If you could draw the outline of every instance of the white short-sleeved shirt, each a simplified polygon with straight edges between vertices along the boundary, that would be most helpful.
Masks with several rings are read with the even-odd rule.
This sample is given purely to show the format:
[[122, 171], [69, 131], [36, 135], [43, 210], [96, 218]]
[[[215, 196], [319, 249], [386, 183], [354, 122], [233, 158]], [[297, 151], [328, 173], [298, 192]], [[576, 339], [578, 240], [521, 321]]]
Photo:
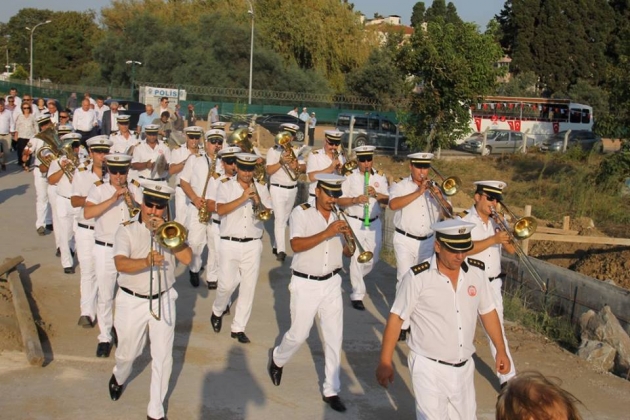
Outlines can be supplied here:
[[[495, 235], [500, 229], [499, 225], [490, 217], [487, 224], [483, 222], [474, 206], [472, 206], [464, 217], [461, 217], [462, 220], [475, 224], [471, 232], [472, 241], [479, 241], [484, 240]], [[481, 252], [470, 256], [472, 258], [484, 261], [486, 273], [488, 277], [497, 277], [501, 272], [501, 258], [502, 244], [494, 244]]]
[[216, 206], [217, 194], [218, 188], [224, 179], [232, 178], [226, 175], [221, 175], [216, 173], [210, 178], [206, 192], [205, 199], [207, 200], [211, 200], [215, 201], [215, 207], [212, 211], [212, 219], [220, 222], [220, 218], [216, 212]]
[[[75, 173], [72, 184], [72, 192], [70, 196], [87, 197], [90, 190], [95, 183], [101, 180], [93, 171], [91, 164], [86, 170]], [[95, 222], [94, 219], [86, 220], [84, 217], [83, 206], [77, 214], [77, 222], [89, 226], [94, 226]], [[109, 178], [106, 173], [103, 181], [109, 183]]]
[[[253, 204], [253, 200], [247, 200], [229, 214], [221, 216], [220, 235], [224, 236], [240, 238], [261, 238], [264, 230], [264, 223], [254, 216]], [[243, 195], [244, 191], [236, 177], [226, 179], [218, 185], [216, 203], [223, 204], [231, 202], [237, 199]], [[268, 208], [271, 208], [271, 200], [268, 189], [262, 184], [255, 181], [256, 189], [263, 205]]]
[[[428, 236], [432, 234], [431, 226], [440, 220], [440, 208], [438, 204], [427, 190], [423, 195], [417, 198], [407, 206], [395, 211], [393, 220], [395, 227], [415, 236]], [[395, 198], [407, 195], [417, 190], [418, 186], [410, 176], [392, 184], [389, 190], [390, 201]]]
[[[70, 198], [72, 193], [72, 184], [64, 172], [56, 185], [57, 187], [57, 194], [65, 198]], [[48, 173], [50, 175], [55, 173], [61, 169], [59, 159], [55, 159], [51, 164]], [[73, 179], [77, 172], [77, 171], [76, 168], [73, 174]]]
[[[171, 150], [171, 161], [170, 163], [171, 165], [183, 163], [191, 154], [190, 150], [186, 147], [178, 147]], [[174, 175], [175, 179], [175, 185], [178, 185], [181, 173], [181, 171]]]
[[[311, 249], [301, 252], [295, 254], [291, 266], [292, 270], [306, 274], [316, 276], [322, 276], [330, 273], [337, 269], [342, 268], [342, 261], [343, 245], [340, 235], [327, 239]], [[289, 221], [290, 231], [290, 239], [310, 237], [327, 229], [329, 225], [338, 220], [337, 216], [331, 212], [328, 220], [313, 206], [305, 203], [294, 208], [291, 213]]]
[[141, 141], [135, 135], [131, 134], [126, 138], [120, 134], [110, 135], [110, 139], [113, 143], [110, 149], [110, 153], [124, 153], [132, 146], [136, 147]]
[[[170, 150], [166, 144], [162, 142], [158, 142], [153, 148], [145, 142], [143, 142], [135, 146], [133, 154], [132, 163], [147, 162], [147, 161], [156, 162], [158, 156], [163, 155], [167, 163], [165, 171], [155, 176], [158, 178], [167, 178], [168, 174], [168, 165], [171, 160]], [[152, 170], [147, 168], [138, 171], [138, 177], [150, 179]]]
[[[322, 170], [330, 166], [333, 160], [328, 156], [323, 148], [318, 150], [311, 153], [308, 158], [307, 162], [306, 173], [309, 174], [309, 173]], [[312, 181], [309, 186], [309, 194], [315, 195], [315, 189], [318, 181]], [[345, 163], [343, 157], [339, 154], [338, 160], [341, 164]]]
[[[365, 175], [360, 172], [359, 169], [355, 169], [352, 173], [348, 175], [342, 185], [342, 197], [347, 198], [357, 197], [365, 194]], [[373, 170], [369, 176], [368, 185], [374, 187], [377, 193], [389, 195], [387, 177], [380, 171], [377, 172]], [[364, 204], [357, 204], [346, 207], [346, 213], [351, 216], [361, 218], [365, 218]], [[381, 213], [381, 208], [376, 198], [369, 197], [369, 220], [378, 217]]]
[[482, 315], [491, 312], [495, 307], [488, 285], [488, 281], [483, 270], [469, 263], [464, 263], [459, 274], [457, 290], [455, 291], [449, 278], [440, 273], [437, 266], [436, 254], [433, 257], [410, 269], [401, 280], [391, 312], [398, 315], [401, 319], [410, 321], [411, 333], [407, 343], [412, 351], [423, 356], [452, 363], [458, 363], [468, 360], [475, 351], [474, 338], [478, 314]]
[[[119, 255], [135, 259], [146, 258], [150, 251], [151, 239], [151, 233], [143, 223], [138, 221], [119, 225], [115, 233], [114, 246], [113, 250], [114, 256]], [[154, 266], [153, 281], [153, 294], [156, 294], [158, 290], [158, 278], [156, 270], [161, 269], [162, 292], [172, 287], [175, 282], [175, 271], [176, 259], [173, 253], [169, 250], [164, 250], [159, 244], [155, 243], [156, 250], [164, 257], [164, 265], [160, 268]], [[146, 268], [134, 273], [119, 273], [117, 280], [120, 287], [124, 287], [136, 293], [149, 296], [150, 292], [150, 268]]]
[[208, 180], [208, 173], [212, 164], [212, 162], [207, 155], [201, 155], [199, 156], [193, 156], [188, 159], [182, 170], [179, 174], [179, 180], [187, 182], [198, 196], [202, 196], [203, 190]]
[[[284, 169], [281, 168], [268, 178], [271, 184], [277, 184], [285, 186], [292, 186], [297, 184], [297, 180], [293, 181], [289, 176]], [[266, 166], [270, 166], [279, 163], [282, 155], [285, 149], [282, 147], [277, 145], [269, 149], [268, 148], [266, 159]], [[297, 156], [298, 154], [299, 148], [293, 147], [294, 154]], [[298, 160], [298, 164], [304, 164], [304, 160], [300, 158]]]
[[[114, 205], [109, 207], [105, 212], [95, 219], [94, 225], [95, 227], [95, 239], [108, 243], [112, 243], [117, 229], [121, 224], [130, 220], [128, 207], [122, 196]], [[100, 184], [98, 180], [89, 191], [86, 201], [95, 204], [99, 204], [109, 199], [117, 190], [109, 182]], [[137, 203], [142, 203], [142, 194], [140, 188], [133, 183], [129, 183], [128, 187], [132, 196]]]

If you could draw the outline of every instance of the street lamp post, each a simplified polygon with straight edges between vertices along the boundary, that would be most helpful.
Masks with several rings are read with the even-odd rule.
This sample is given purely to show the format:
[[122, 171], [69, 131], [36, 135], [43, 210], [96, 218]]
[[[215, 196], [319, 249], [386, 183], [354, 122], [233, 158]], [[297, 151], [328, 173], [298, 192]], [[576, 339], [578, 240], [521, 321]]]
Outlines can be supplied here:
[[128, 60], [127, 59], [126, 64], [131, 64], [132, 68], [131, 82], [131, 86], [130, 91], [131, 91], [131, 95], [130, 99], [133, 100], [134, 98], [134, 89], [135, 69], [135, 65], [142, 65], [142, 63], [138, 61]]
[[32, 87], [33, 79], [33, 36], [35, 29], [40, 26], [46, 24], [51, 23], [51, 20], [47, 20], [47, 21], [39, 23], [32, 28], [26, 27], [26, 29], [30, 31], [30, 76], [29, 78], [30, 84]]
[[249, 0], [247, 0], [249, 7], [248, 13], [251, 17], [251, 29], [250, 52], [250, 62], [249, 83], [248, 100], [248, 104], [251, 105], [252, 101], [252, 86], [253, 64], [253, 59], [254, 37], [254, 11], [252, 2]]

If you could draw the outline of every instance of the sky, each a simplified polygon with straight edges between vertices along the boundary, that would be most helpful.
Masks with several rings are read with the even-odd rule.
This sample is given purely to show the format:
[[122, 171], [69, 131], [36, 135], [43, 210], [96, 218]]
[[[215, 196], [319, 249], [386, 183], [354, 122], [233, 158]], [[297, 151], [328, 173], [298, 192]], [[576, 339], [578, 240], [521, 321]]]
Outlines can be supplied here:
[[[0, 0], [0, 22], [6, 22], [22, 8], [29, 8], [47, 9], [55, 11], [83, 11], [89, 9], [99, 11], [102, 7], [110, 5], [111, 0], [64, 0], [53, 2], [49, 0]], [[458, 11], [459, 16], [465, 21], [471, 21], [476, 23], [483, 29], [490, 19], [502, 9], [506, 0], [449, 0], [454, 3]], [[404, 24], [409, 24], [412, 10], [417, 0], [400, 0], [385, 2], [381, 0], [348, 0], [355, 5], [355, 10], [361, 11], [368, 18], [373, 18], [374, 13], [379, 13], [384, 16], [395, 15], [401, 16]], [[423, 1], [427, 7], [431, 4], [432, 0]]]

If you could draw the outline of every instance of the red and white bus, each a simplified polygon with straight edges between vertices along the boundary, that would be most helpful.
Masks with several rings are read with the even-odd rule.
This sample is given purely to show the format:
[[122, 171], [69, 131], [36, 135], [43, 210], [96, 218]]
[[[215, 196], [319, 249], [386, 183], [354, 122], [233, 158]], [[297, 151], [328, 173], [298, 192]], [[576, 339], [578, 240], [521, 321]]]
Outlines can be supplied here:
[[592, 107], [584, 104], [573, 103], [569, 100], [561, 99], [528, 98], [522, 97], [489, 96], [479, 99], [477, 104], [471, 106], [471, 127], [474, 132], [482, 133], [487, 129], [503, 129], [523, 132], [534, 138], [537, 144], [557, 133], [566, 130], [592, 130], [594, 121]]

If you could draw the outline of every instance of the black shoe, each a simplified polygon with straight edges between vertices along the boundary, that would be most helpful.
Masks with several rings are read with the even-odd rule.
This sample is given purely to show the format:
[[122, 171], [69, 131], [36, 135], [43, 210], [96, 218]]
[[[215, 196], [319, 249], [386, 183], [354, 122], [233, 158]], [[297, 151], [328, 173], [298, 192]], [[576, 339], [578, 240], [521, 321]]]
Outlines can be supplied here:
[[276, 386], [280, 386], [281, 380], [283, 369], [282, 367], [278, 367], [275, 363], [273, 359], [273, 348], [270, 353], [270, 361], [268, 369], [268, 372], [273, 384]]
[[508, 382], [506, 381], [502, 382], [500, 385], [500, 389], [502, 390], [506, 387]]
[[2, 171], [6, 171], [6, 164], [2, 163], [1, 165], [0, 163], [2, 170]]
[[153, 418], [147, 415], [147, 420], [165, 420], [165, 417], [157, 418], [158, 419], [154, 418]]
[[78, 325], [83, 327], [84, 328], [92, 328], [94, 327], [94, 323], [90, 317], [86, 315], [81, 315], [78, 321]]
[[277, 248], [273, 247], [275, 248], [272, 248], [272, 253], [273, 255], [277, 255]]
[[111, 343], [107, 342], [100, 342], [97, 347], [96, 356], [99, 357], [105, 358], [109, 357], [111, 350]]
[[407, 331], [406, 329], [402, 329], [399, 336], [398, 341], [406, 341], [407, 335]]
[[70, 250], [71, 256], [73, 259], [75, 255], [75, 251], [74, 250]]
[[352, 300], [351, 303], [352, 307], [357, 310], [361, 310], [361, 311], [365, 310], [365, 307], [362, 301], [360, 300]]
[[64, 268], [64, 273], [67, 274], [73, 274], [75, 273], [75, 269], [72, 267], [68, 267]]
[[235, 338], [241, 343], [245, 344], [250, 343], [250, 339], [248, 338], [244, 332], [231, 332], [231, 338]]
[[111, 336], [111, 343], [117, 347], [118, 347], [118, 341], [117, 332], [115, 328], [116, 327], [112, 327], [110, 334]]
[[218, 287], [218, 282], [207, 282], [207, 286], [209, 290], [216, 290]]
[[39, 236], [44, 236], [49, 233], [48, 232], [44, 226], [41, 226], [37, 228], [37, 232]]
[[47, 230], [53, 232], [51, 231], [55, 231], [54, 230], [53, 224], [48, 224], [45, 226]]
[[323, 401], [328, 404], [329, 404], [332, 409], [339, 412], [343, 412], [347, 411], [345, 406], [338, 395], [333, 395], [335, 396], [328, 396], [330, 397], [323, 396]]
[[112, 375], [109, 382], [109, 390], [110, 396], [113, 401], [117, 401], [120, 397], [122, 395], [123, 389], [123, 385], [119, 385], [116, 380], [115, 375]]
[[279, 252], [276, 257], [277, 261], [279, 261], [284, 262], [286, 257], [286, 253], [284, 252]]
[[60, 248], [57, 248], [56, 251], [55, 257], [56, 255], [56, 257], [60, 257], [61, 255]]
[[221, 330], [222, 324], [222, 320], [223, 314], [219, 317], [215, 316], [213, 312], [210, 319], [210, 321], [212, 326], [215, 333], [219, 333]]
[[199, 272], [194, 273], [196, 272], [189, 271], [190, 277], [190, 282], [193, 287], [198, 287], [200, 283], [199, 274]]

